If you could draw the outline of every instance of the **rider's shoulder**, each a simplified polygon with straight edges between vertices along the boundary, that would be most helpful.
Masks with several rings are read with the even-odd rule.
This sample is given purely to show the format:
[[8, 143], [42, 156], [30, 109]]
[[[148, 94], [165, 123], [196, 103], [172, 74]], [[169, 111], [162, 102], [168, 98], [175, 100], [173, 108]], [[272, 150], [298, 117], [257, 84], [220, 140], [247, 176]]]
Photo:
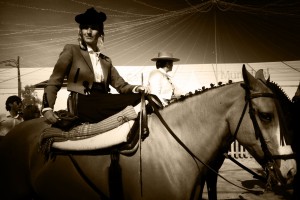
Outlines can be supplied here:
[[156, 70], [152, 70], [149, 75], [151, 77], [162, 77], [163, 75], [163, 73], [158, 69], [154, 69]]
[[111, 61], [110, 57], [107, 56], [101, 53], [100, 54], [100, 58], [106, 60], [107, 62], [111, 62]]

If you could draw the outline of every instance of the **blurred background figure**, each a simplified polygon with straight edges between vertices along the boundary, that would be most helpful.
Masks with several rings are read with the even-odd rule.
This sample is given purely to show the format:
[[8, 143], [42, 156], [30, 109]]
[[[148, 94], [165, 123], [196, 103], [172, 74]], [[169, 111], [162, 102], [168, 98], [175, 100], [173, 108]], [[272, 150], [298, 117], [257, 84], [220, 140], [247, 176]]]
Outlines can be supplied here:
[[8, 132], [18, 124], [24, 121], [23, 118], [23, 107], [22, 100], [17, 96], [13, 95], [8, 97], [5, 104], [6, 109], [9, 113], [0, 115], [0, 135], [1, 137], [5, 136]]
[[23, 113], [23, 117], [24, 121], [33, 119], [38, 118], [42, 115], [41, 114], [40, 110], [37, 105], [28, 105], [24, 108]]

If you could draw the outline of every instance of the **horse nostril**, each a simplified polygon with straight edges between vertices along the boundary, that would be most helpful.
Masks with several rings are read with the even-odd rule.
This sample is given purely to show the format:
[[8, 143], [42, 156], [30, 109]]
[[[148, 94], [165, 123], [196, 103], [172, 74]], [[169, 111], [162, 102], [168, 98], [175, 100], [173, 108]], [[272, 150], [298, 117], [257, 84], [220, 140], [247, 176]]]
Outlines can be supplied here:
[[282, 185], [281, 182], [277, 182], [277, 186], [281, 187], [280, 186]]
[[293, 183], [294, 179], [294, 177], [296, 174], [297, 170], [294, 168], [292, 168], [288, 171], [287, 175], [287, 179], [286, 182], [287, 180], [286, 184], [288, 184], [288, 185]]
[[296, 173], [296, 169], [292, 168], [288, 171], [287, 176], [287, 177], [291, 177], [290, 178], [294, 177]]

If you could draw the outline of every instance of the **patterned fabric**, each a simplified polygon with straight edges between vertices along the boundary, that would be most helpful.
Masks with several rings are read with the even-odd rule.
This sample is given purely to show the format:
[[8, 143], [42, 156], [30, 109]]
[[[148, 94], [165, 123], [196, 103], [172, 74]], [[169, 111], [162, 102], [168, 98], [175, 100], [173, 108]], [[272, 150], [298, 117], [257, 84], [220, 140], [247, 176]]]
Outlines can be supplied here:
[[137, 114], [132, 106], [127, 106], [124, 110], [104, 120], [94, 124], [83, 124], [76, 127], [66, 132], [58, 128], [51, 127], [44, 130], [41, 135], [40, 142], [40, 147], [41, 151], [47, 154], [49, 153], [53, 142], [60, 142], [70, 140], [78, 140], [92, 137], [98, 134], [100, 134], [115, 128], [123, 124], [124, 123], [137, 118]]
[[125, 109], [118, 113], [98, 123], [92, 124], [84, 124], [74, 128], [75, 129], [71, 130], [79, 133], [83, 133], [89, 135], [93, 135], [105, 132], [114, 128], [130, 120], [137, 118], [137, 114], [132, 106], [129, 106], [125, 108]]

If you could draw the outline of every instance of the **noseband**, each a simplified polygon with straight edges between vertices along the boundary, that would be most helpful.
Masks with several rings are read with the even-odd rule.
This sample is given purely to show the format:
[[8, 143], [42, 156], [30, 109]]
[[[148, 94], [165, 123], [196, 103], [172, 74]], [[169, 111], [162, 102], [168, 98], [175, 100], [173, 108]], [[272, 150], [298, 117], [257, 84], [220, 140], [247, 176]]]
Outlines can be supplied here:
[[[277, 97], [272, 93], [251, 93], [248, 84], [242, 84], [242, 87], [246, 90], [245, 100], [245, 104], [244, 108], [233, 137], [233, 141], [235, 140], [240, 126], [248, 105], [249, 103], [249, 112], [255, 131], [256, 138], [260, 140], [262, 149], [264, 153], [263, 166], [265, 166], [265, 170], [267, 173], [267, 189], [271, 189], [271, 175], [276, 176], [276, 179], [284, 180], [275, 164], [275, 159], [289, 159], [290, 155], [272, 155], [268, 148], [261, 131], [255, 116], [255, 110], [253, 107], [251, 99], [253, 99], [262, 97], [273, 98], [275, 99]], [[191, 156], [195, 161], [197, 160], [207, 167], [207, 168], [215, 173], [226, 181], [238, 187], [239, 187], [222, 176], [199, 158], [181, 141], [168, 125], [159, 112], [154, 103], [151, 99], [148, 99], [154, 110], [154, 112], [168, 131], [172, 136]], [[261, 177], [258, 174], [257, 177]], [[251, 192], [256, 192], [255, 190]], [[246, 190], [248, 189], [242, 188]]]
[[244, 88], [246, 93], [245, 98], [245, 105], [241, 116], [233, 137], [233, 140], [235, 140], [240, 126], [243, 118], [245, 114], [246, 109], [249, 103], [249, 113], [255, 132], [256, 139], [259, 139], [261, 144], [262, 151], [264, 152], [264, 158], [262, 162], [264, 167], [267, 174], [267, 189], [270, 189], [272, 180], [271, 181], [271, 176], [276, 176], [276, 179], [282, 180], [283, 181], [284, 179], [276, 166], [275, 161], [277, 159], [283, 159], [285, 160], [294, 158], [295, 154], [281, 155], [272, 155], [267, 145], [262, 133], [255, 116], [255, 109], [253, 108], [252, 99], [264, 97], [277, 99], [276, 98], [276, 96], [272, 93], [251, 93], [248, 85], [242, 84], [241, 86]]
[[[252, 93], [251, 94], [250, 89], [248, 86], [242, 85], [245, 90], [246, 93], [245, 98], [245, 105], [244, 110], [246, 110], [248, 103], [249, 105], [249, 113], [255, 132], [256, 139], [258, 139], [260, 140], [262, 149], [264, 153], [264, 159], [266, 163], [272, 160], [273, 160], [272, 155], [268, 148], [263, 136], [260, 128], [258, 124], [257, 120], [255, 116], [255, 109], [253, 108], [252, 99], [264, 97], [271, 98], [275, 99], [276, 98], [274, 94], [272, 93]], [[234, 137], [235, 140], [238, 130], [236, 130]], [[240, 118], [243, 118], [243, 114], [242, 117]]]
[[282, 155], [272, 155], [268, 148], [261, 131], [256, 118], [255, 115], [255, 109], [253, 108], [252, 99], [263, 97], [272, 98], [276, 99], [276, 96], [272, 93], [251, 93], [249, 87], [243, 84], [242, 86], [245, 90], [246, 93], [245, 98], [245, 105], [238, 125], [236, 130], [234, 134], [234, 140], [236, 139], [237, 133], [241, 122], [245, 113], [248, 103], [249, 105], [249, 114], [253, 124], [255, 132], [256, 139], [260, 139], [262, 149], [265, 155], [265, 160], [268, 161], [276, 159], [284, 159], [284, 160], [288, 159], [292, 159], [294, 158], [294, 154]]

